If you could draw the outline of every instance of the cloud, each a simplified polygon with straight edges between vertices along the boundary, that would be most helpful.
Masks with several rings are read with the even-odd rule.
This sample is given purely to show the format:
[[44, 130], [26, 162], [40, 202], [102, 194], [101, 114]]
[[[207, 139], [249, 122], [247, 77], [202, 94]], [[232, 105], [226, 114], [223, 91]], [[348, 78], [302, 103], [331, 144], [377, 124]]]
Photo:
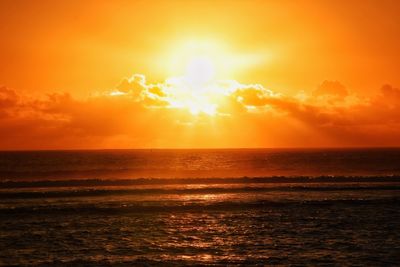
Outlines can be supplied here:
[[351, 146], [400, 145], [400, 89], [385, 84], [373, 97], [356, 96], [339, 82], [324, 81], [316, 90], [309, 94], [303, 93], [302, 97], [283, 95], [266, 88], [259, 84], [241, 84], [235, 81], [223, 81], [205, 86], [204, 90], [188, 90], [184, 80], [177, 78], [154, 84], [147, 82], [145, 76], [137, 74], [122, 80], [114, 89], [103, 92], [94, 92], [89, 98], [79, 99], [67, 93], [53, 93], [37, 98], [23, 94], [6, 87], [0, 87], [0, 149], [49, 149], [72, 148], [123, 148], [146, 147], [271, 147], [294, 146]]
[[272, 99], [273, 99], [280, 96], [276, 94], [270, 90], [265, 89], [263, 86], [257, 84], [255, 85], [243, 86], [241, 85], [234, 89], [232, 95], [237, 98], [237, 101], [247, 106], [259, 107], [264, 106], [270, 103]]
[[8, 116], [8, 112], [15, 106], [18, 100], [18, 96], [17, 95], [14, 91], [3, 86], [4, 87], [0, 87], [0, 118]]
[[319, 85], [317, 89], [313, 91], [313, 95], [318, 97], [319, 96], [327, 96], [346, 97], [348, 94], [348, 92], [344, 85], [337, 81], [325, 81], [320, 85]]

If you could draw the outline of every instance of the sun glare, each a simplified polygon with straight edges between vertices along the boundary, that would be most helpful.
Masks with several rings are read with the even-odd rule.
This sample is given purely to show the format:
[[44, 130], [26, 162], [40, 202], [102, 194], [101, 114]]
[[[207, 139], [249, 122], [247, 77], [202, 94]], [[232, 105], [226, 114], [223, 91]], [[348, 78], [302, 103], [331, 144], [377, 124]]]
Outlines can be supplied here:
[[[191, 40], [172, 45], [174, 46], [162, 62], [164, 71], [166, 75], [166, 79], [163, 83], [156, 86], [162, 95], [164, 103], [167, 102], [167, 107], [187, 110], [193, 115], [198, 115], [205, 114], [210, 116], [218, 114], [218, 109], [222, 104], [226, 104], [226, 97], [233, 92], [232, 88], [236, 87], [240, 84], [235, 80], [235, 72], [242, 68], [251, 66], [257, 64], [257, 60], [254, 60], [254, 55], [238, 53], [233, 53], [227, 46], [215, 41], [207, 40]], [[116, 90], [109, 93], [112, 96], [118, 96], [127, 94], [124, 91]], [[139, 83], [144, 83], [144, 78], [139, 75]], [[130, 78], [128, 82], [132, 82], [135, 78]]]
[[206, 39], [196, 40], [189, 40], [173, 43], [167, 52], [167, 59], [164, 66], [168, 76], [185, 76], [190, 82], [197, 83], [202, 83], [209, 82], [215, 78], [221, 78], [227, 75], [230, 70], [229, 63], [229, 57], [228, 49], [220, 43], [216, 41]]
[[191, 114], [196, 115], [200, 114], [215, 115], [217, 111], [218, 103], [218, 95], [222, 94], [223, 89], [218, 87], [217, 82], [221, 80], [231, 79], [237, 64], [232, 64], [234, 57], [227, 47], [221, 43], [214, 40], [204, 39], [189, 39], [184, 41], [178, 42], [173, 44], [171, 49], [169, 49], [165, 68], [168, 77], [167, 82], [171, 85], [167, 88], [171, 97], [170, 102], [173, 107], [185, 108], [189, 110]]
[[158, 67], [165, 77], [166, 86], [162, 88], [166, 94], [170, 107], [185, 109], [194, 115], [205, 114], [210, 115], [214, 115], [218, 113], [218, 107], [223, 96], [229, 94], [230, 87], [220, 85], [227, 81], [235, 81], [238, 75], [249, 70], [250, 68], [255, 66], [265, 59], [265, 55], [261, 53], [245, 53], [237, 51], [231, 47], [217, 39], [203, 38], [187, 38], [175, 42], [171, 42], [162, 55], [158, 57], [165, 59], [159, 61]]
[[195, 87], [200, 87], [210, 82], [215, 78], [216, 72], [215, 65], [211, 58], [207, 56], [195, 56], [190, 58], [187, 64], [185, 78], [188, 82], [190, 84]]

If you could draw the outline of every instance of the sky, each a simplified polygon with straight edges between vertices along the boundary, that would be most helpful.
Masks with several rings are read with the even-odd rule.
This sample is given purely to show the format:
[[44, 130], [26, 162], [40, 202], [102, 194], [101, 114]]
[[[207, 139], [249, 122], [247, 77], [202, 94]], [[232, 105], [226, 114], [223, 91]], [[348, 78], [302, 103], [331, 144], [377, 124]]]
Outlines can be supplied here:
[[31, 149], [176, 148], [245, 147], [341, 147], [400, 146], [400, 77], [398, 69], [400, 40], [400, 3], [396, 1], [239, 1], [43, 1], [1, 0], [0, 5], [0, 60], [0, 150]]

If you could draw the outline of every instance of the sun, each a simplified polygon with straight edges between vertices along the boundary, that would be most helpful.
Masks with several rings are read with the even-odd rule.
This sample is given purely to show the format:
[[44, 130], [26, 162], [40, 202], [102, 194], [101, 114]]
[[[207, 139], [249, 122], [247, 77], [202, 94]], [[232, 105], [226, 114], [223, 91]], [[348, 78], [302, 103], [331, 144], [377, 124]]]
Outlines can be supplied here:
[[196, 115], [204, 114], [211, 115], [217, 114], [221, 99], [228, 94], [230, 89], [220, 85], [225, 81], [234, 81], [237, 74], [244, 71], [256, 63], [254, 55], [236, 52], [227, 44], [216, 39], [206, 38], [185, 38], [167, 45], [167, 50], [162, 58], [165, 60], [160, 60], [159, 65], [163, 69], [166, 76], [166, 84], [168, 85], [165, 89], [169, 98], [168, 100], [172, 107], [187, 109], [191, 114]]
[[223, 79], [232, 78], [237, 64], [233, 63], [236, 57], [229, 47], [225, 44], [214, 39], [200, 38], [190, 38], [171, 43], [165, 54], [163, 64], [164, 71], [168, 77], [184, 76], [191, 82], [199, 84], [210, 82], [217, 79]]
[[[166, 77], [162, 82], [151, 84], [147, 84], [143, 75], [137, 75], [127, 79], [128, 83], [136, 82], [146, 90], [137, 95], [138, 99], [146, 98], [149, 107], [154, 107], [151, 103], [161, 102], [163, 106], [170, 108], [189, 111], [194, 116], [205, 114], [211, 116], [217, 115], [226, 116], [226, 109], [232, 104], [231, 100], [235, 97], [235, 92], [242, 87], [240, 82], [236, 81], [235, 76], [238, 72], [246, 71], [260, 63], [265, 56], [261, 54], [252, 53], [248, 54], [230, 49], [227, 45], [215, 40], [207, 39], [186, 39], [185, 41], [175, 42], [164, 56], [158, 55], [157, 68], [162, 68]], [[125, 91], [115, 90], [108, 93], [112, 96], [119, 96], [129, 94]]]
[[186, 81], [195, 87], [200, 87], [210, 82], [215, 78], [216, 74], [216, 68], [215, 64], [212, 59], [208, 56], [198, 56], [196, 55], [189, 59], [186, 68], [185, 77]]
[[168, 51], [165, 62], [165, 68], [167, 75], [167, 82], [170, 86], [167, 89], [170, 96], [170, 102], [173, 107], [184, 108], [194, 115], [198, 115], [202, 114], [213, 115], [217, 113], [218, 104], [217, 97], [221, 92], [220, 88], [217, 85], [218, 81], [229, 77], [229, 73], [232, 69], [230, 56], [226, 47], [222, 44], [214, 40], [206, 39], [185, 39], [187, 40], [173, 43], [172, 48]]

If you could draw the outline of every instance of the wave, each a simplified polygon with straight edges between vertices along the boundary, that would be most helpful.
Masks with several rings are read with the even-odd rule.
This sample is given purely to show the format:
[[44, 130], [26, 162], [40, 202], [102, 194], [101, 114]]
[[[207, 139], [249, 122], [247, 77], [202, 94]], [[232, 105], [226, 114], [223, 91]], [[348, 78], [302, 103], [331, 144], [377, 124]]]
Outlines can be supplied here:
[[257, 193], [280, 192], [321, 192], [344, 191], [366, 191], [389, 190], [400, 190], [400, 185], [398, 184], [373, 185], [363, 186], [357, 185], [337, 186], [333, 185], [329, 186], [307, 186], [297, 185], [273, 187], [265, 187], [254, 185], [249, 186], [227, 187], [211, 187], [189, 188], [141, 188], [119, 189], [92, 189], [94, 188], [86, 189], [49, 190], [47, 191], [0, 191], [0, 199], [26, 199], [49, 198], [91, 197], [97, 197], [119, 195], [117, 196], [142, 195], [148, 194], [155, 195], [160, 195], [171, 194], [175, 195], [196, 194], [218, 194], [241, 193]]
[[242, 202], [225, 201], [221, 202], [193, 203], [169, 203], [161, 202], [143, 205], [139, 203], [133, 203], [121, 205], [104, 206], [93, 204], [84, 204], [65, 206], [67, 205], [60, 205], [26, 206], [22, 207], [0, 208], [0, 217], [5, 216], [16, 215], [24, 216], [31, 213], [38, 215], [55, 214], [73, 214], [77, 215], [102, 214], [106, 215], [132, 213], [159, 212], [195, 212], [214, 211], [227, 211], [244, 210], [248, 211], [254, 209], [283, 208], [296, 208], [318, 207], [323, 208], [345, 206], [370, 206], [389, 205], [392, 207], [400, 207], [400, 197], [389, 197], [391, 198], [373, 199], [360, 199], [312, 200], [304, 200], [300, 201], [288, 200], [275, 201], [271, 200], [261, 200]]
[[311, 176], [281, 176], [261, 177], [223, 178], [148, 178], [126, 179], [80, 179], [58, 180], [33, 180], [29, 181], [25, 180], [21, 181], [7, 180], [0, 181], [0, 189], [22, 188], [65, 187], [85, 187], [108, 186], [123, 186], [146, 185], [157, 185], [210, 184], [252, 184], [305, 183], [377, 183], [400, 182], [400, 176], [394, 175], [388, 176], [319, 176], [315, 177]]

